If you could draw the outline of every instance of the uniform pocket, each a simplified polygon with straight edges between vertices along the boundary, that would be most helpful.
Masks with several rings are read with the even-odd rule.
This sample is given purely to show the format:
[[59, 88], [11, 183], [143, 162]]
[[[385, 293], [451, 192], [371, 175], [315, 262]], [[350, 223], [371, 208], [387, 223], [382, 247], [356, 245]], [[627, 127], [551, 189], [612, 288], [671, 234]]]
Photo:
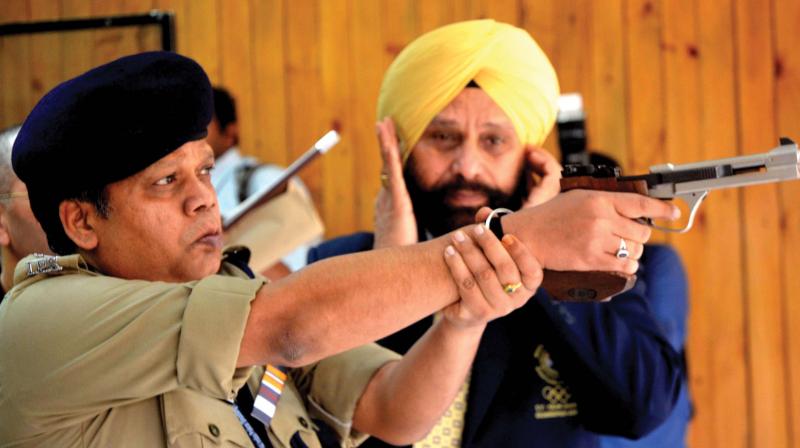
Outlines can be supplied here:
[[163, 410], [168, 446], [177, 448], [188, 447], [216, 447], [220, 446], [253, 447], [251, 442], [230, 404], [224, 401], [205, 396], [197, 392], [185, 388], [173, 391], [163, 396]]

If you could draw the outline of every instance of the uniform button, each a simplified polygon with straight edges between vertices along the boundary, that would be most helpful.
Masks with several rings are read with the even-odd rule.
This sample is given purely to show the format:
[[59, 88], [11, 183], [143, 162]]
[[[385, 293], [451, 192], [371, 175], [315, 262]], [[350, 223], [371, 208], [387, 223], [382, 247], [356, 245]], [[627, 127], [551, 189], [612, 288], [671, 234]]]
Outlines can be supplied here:
[[218, 437], [220, 435], [220, 431], [218, 427], [214, 424], [210, 424], [209, 423], [208, 428], [210, 432], [214, 437]]
[[298, 420], [300, 424], [304, 429], [308, 429], [308, 423], [304, 417], [299, 417]]

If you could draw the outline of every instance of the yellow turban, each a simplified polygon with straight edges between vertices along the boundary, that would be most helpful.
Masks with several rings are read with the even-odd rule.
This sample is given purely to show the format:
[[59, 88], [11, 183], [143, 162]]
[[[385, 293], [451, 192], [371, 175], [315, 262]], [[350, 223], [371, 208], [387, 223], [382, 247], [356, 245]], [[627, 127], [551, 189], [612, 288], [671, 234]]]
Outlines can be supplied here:
[[559, 87], [555, 72], [546, 55], [526, 31], [510, 25], [487, 19], [455, 23], [436, 29], [421, 36], [409, 44], [392, 63], [384, 77], [379, 96], [377, 113], [379, 120], [388, 116], [394, 120], [403, 149], [403, 161], [407, 160], [409, 153], [433, 118], [440, 112], [473, 80], [494, 100], [510, 119], [522, 144], [542, 145], [556, 118]]

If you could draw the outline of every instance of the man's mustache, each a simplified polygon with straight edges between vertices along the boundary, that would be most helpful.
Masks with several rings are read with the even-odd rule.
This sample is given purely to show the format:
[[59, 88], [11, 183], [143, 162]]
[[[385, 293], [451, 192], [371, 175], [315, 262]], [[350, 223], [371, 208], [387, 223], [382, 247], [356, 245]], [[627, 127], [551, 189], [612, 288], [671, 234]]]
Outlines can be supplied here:
[[507, 193], [475, 180], [467, 180], [461, 176], [428, 188], [423, 188], [417, 177], [417, 173], [411, 167], [407, 165], [404, 175], [419, 229], [430, 233], [436, 237], [454, 229], [474, 222], [474, 215], [480, 207], [461, 207], [448, 205], [446, 199], [450, 194], [460, 191], [468, 191], [485, 194], [485, 200], [483, 204], [492, 208], [502, 207], [516, 210], [520, 208], [527, 191], [522, 178], [518, 178], [517, 187], [513, 193]]
[[453, 181], [434, 187], [432, 193], [439, 193], [440, 197], [445, 197], [450, 194], [460, 190], [464, 190], [477, 193], [482, 193], [489, 197], [503, 196], [502, 192], [487, 185], [474, 181], [468, 181], [462, 178], [458, 178]]

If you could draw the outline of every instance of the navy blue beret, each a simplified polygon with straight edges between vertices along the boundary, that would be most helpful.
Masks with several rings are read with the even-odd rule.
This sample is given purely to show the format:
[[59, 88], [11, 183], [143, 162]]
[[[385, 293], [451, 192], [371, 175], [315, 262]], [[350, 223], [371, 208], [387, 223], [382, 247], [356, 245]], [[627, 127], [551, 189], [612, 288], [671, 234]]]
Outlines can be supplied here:
[[82, 190], [105, 185], [125, 178], [140, 171], [187, 142], [204, 138], [213, 112], [212, 90], [207, 75], [194, 60], [169, 52], [149, 52], [121, 58], [91, 70], [54, 88], [41, 99], [24, 122], [13, 148], [12, 159], [14, 170], [29, 188]]
[[204, 138], [213, 112], [213, 99], [211, 86], [205, 71], [194, 60], [169, 52], [148, 52], [121, 58], [93, 69], [54, 88], [41, 99], [26, 119], [13, 146], [12, 161], [15, 172], [28, 188], [34, 213], [43, 225], [57, 214], [57, 204], [87, 190], [96, 189], [135, 174], [187, 142]]

